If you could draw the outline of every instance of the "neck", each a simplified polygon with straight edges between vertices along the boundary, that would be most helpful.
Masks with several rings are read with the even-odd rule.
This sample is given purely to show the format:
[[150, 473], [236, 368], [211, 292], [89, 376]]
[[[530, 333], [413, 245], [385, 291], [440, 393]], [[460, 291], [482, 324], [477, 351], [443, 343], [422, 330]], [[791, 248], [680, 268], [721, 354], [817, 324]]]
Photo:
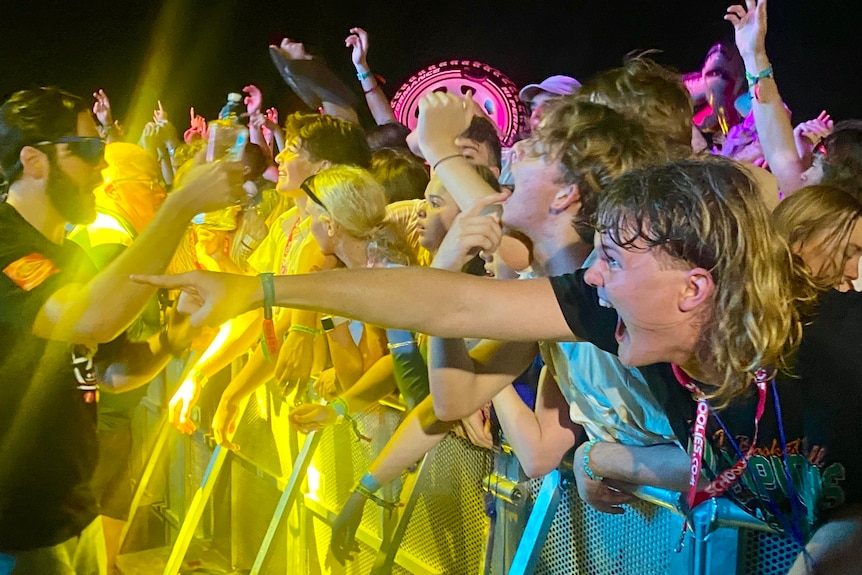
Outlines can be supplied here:
[[368, 260], [367, 249], [369, 241], [348, 237], [342, 238], [339, 245], [335, 251], [335, 255], [349, 268], [361, 268], [366, 267]]
[[7, 203], [11, 206], [31, 225], [53, 243], [62, 244], [65, 236], [65, 226], [67, 222], [54, 208], [43, 191], [27, 189], [20, 186], [10, 188]]
[[677, 364], [687, 375], [700, 384], [707, 387], [714, 387], [715, 385], [709, 381], [709, 376], [697, 360], [692, 356], [687, 361], [678, 363]]
[[554, 230], [546, 230], [529, 238], [533, 241], [533, 268], [537, 274], [546, 277], [561, 275], [572, 272], [581, 267], [592, 250], [592, 246], [580, 240], [567, 220], [562, 228], [555, 233]]
[[308, 216], [307, 207], [308, 198], [304, 193], [294, 199], [294, 203], [297, 208], [298, 214], [300, 216], [300, 220], [304, 220]]

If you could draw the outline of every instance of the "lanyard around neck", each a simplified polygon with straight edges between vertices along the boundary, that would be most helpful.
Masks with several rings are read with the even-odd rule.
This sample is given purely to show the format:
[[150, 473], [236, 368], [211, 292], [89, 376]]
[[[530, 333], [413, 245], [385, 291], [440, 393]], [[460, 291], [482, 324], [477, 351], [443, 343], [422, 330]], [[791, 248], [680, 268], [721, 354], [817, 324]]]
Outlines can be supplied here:
[[703, 489], [698, 490], [697, 486], [702, 466], [703, 455], [706, 443], [706, 428], [710, 411], [710, 407], [706, 396], [690, 376], [677, 365], [672, 365], [673, 372], [680, 385], [691, 393], [697, 401], [697, 407], [693, 429], [689, 487], [687, 495], [687, 503], [690, 510], [705, 500], [723, 495], [744, 473], [751, 457], [755, 453], [760, 420], [764, 411], [767, 392], [768, 371], [760, 367], [755, 373], [755, 380], [758, 390], [758, 402], [754, 420], [754, 436], [746, 453], [735, 462], [733, 466], [723, 471]]

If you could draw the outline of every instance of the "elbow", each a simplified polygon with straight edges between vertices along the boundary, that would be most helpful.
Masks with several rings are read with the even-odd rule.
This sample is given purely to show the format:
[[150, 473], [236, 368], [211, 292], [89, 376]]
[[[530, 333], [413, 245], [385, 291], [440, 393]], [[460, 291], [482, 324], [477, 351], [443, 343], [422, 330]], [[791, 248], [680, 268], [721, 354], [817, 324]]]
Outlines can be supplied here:
[[519, 462], [524, 472], [528, 478], [533, 479], [539, 478], [544, 476], [556, 469], [560, 462], [543, 461], [539, 458], [528, 455], [522, 459], [519, 455]]
[[436, 416], [440, 421], [446, 422], [457, 421], [473, 414], [477, 410], [468, 410], [464, 409], [464, 405], [460, 405], [454, 404], [436, 396], [432, 396], [434, 412]]

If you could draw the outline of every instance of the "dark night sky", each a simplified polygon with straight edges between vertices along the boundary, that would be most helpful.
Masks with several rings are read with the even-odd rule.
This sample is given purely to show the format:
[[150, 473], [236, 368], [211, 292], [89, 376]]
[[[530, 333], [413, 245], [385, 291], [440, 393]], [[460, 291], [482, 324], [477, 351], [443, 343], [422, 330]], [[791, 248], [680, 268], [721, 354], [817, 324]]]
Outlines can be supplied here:
[[[624, 54], [635, 49], [660, 48], [658, 60], [682, 71], [697, 69], [707, 48], [717, 39], [732, 38], [731, 26], [721, 19], [727, 4], [720, 0], [648, 0], [562, 1], [466, 0], [400, 1], [309, 0], [305, 2], [233, 0], [176, 0], [127, 2], [123, 0], [50, 0], [18, 2], [6, 0], [0, 12], [0, 96], [21, 88], [53, 83], [84, 95], [102, 86], [108, 93], [119, 116], [131, 120], [134, 96], [140, 96], [140, 113], [151, 111], [158, 96], [180, 126], [185, 128], [188, 106], [193, 105], [207, 118], [214, 117], [228, 91], [237, 91], [247, 83], [256, 83], [264, 90], [265, 104], [283, 107], [290, 96], [269, 60], [267, 44], [284, 34], [315, 47], [351, 86], [353, 70], [343, 40], [351, 26], [360, 25], [371, 33], [370, 62], [375, 71], [389, 78], [386, 90], [390, 96], [410, 74], [425, 66], [450, 57], [471, 57], [490, 63], [522, 85], [558, 72], [584, 79], [599, 70], [620, 64]], [[862, 115], [858, 109], [862, 88], [860, 81], [859, 9], [855, 1], [770, 0], [768, 49], [781, 90], [797, 121], [808, 119], [826, 107], [836, 119]], [[147, 54], [162, 54], [148, 66]]]

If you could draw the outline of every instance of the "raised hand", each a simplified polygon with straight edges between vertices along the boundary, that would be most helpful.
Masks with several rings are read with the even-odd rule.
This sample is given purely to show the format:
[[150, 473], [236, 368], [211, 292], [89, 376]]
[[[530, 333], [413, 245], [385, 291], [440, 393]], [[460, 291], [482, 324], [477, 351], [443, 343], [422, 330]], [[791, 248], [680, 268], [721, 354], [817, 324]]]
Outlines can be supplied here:
[[157, 101], [158, 107], [154, 110], [153, 117], [153, 121], [158, 125], [162, 125], [168, 122], [169, 120], [167, 112], [164, 109], [160, 100]]
[[432, 267], [454, 271], [458, 271], [478, 253], [482, 252], [490, 254], [496, 251], [502, 238], [502, 230], [500, 221], [499, 204], [509, 197], [509, 192], [487, 195], [476, 201], [470, 209], [460, 213], [453, 222], [443, 241], [438, 249], [433, 261]]
[[333, 408], [325, 405], [309, 403], [298, 406], [290, 412], [289, 419], [290, 424], [300, 432], [306, 434], [334, 424], [337, 419], [337, 415]]
[[190, 321], [193, 327], [208, 325], [215, 327], [259, 305], [263, 298], [262, 287], [257, 277], [202, 271], [193, 271], [175, 275], [134, 275], [130, 278], [136, 282], [168, 289], [182, 290], [177, 305], [177, 311], [191, 316]]
[[465, 97], [443, 92], [432, 92], [424, 96], [419, 103], [419, 115], [416, 129], [419, 145], [424, 157], [432, 164], [442, 157], [458, 150], [454, 140], [469, 127], [473, 117], [478, 111], [478, 106], [472, 98], [472, 94], [468, 91]]
[[289, 38], [284, 38], [277, 47], [280, 52], [288, 59], [295, 60], [308, 60], [312, 59], [312, 56], [306, 52], [304, 44], [300, 42], [295, 42]]
[[243, 181], [243, 164], [239, 162], [213, 162], [194, 165], [183, 180], [183, 185], [169, 196], [165, 203], [171, 203], [171, 208], [188, 214], [189, 220], [198, 213], [215, 211], [233, 205], [237, 205], [246, 199], [245, 191], [242, 187]]
[[342, 565], [353, 559], [354, 554], [359, 552], [358, 545], [355, 540], [355, 535], [361, 521], [365, 506], [366, 498], [357, 492], [353, 492], [348, 499], [332, 526], [332, 536], [330, 548], [332, 556]]
[[367, 57], [369, 47], [368, 34], [364, 29], [358, 27], [350, 28], [350, 34], [345, 40], [345, 46], [352, 49], [351, 56], [352, 61], [357, 69], [368, 70]]
[[113, 124], [111, 105], [108, 97], [102, 88], [93, 93], [94, 102], [92, 110], [94, 115], [101, 125], [106, 127]]
[[824, 109], [816, 118], [800, 123], [795, 127], [793, 132], [796, 145], [800, 158], [806, 158], [813, 152], [813, 148], [822, 140], [832, 133], [834, 128], [834, 123], [827, 112]]
[[241, 90], [247, 94], [244, 98], [243, 102], [247, 109], [248, 115], [259, 113], [262, 107], [262, 94], [259, 88], [254, 85], [247, 85]]
[[724, 19], [734, 25], [735, 32], [735, 42], [743, 58], [757, 54], [765, 54], [765, 38], [767, 30], [767, 0], [746, 0], [745, 7], [741, 5], [733, 5], [727, 8], [727, 12]]

